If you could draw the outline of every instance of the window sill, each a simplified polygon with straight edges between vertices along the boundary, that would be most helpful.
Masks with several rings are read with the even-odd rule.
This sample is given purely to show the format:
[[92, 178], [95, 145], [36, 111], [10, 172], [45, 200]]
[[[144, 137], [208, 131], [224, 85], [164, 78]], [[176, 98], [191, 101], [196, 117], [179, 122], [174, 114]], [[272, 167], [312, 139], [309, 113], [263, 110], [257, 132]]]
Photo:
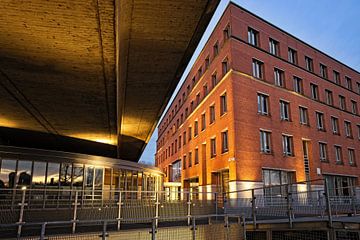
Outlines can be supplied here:
[[326, 132], [326, 129], [316, 129], [320, 132]]
[[272, 114], [266, 113], [262, 113], [258, 112], [257, 114], [260, 116], [269, 117], [270, 119], [271, 115]]
[[351, 167], [357, 167], [357, 164], [353, 163], [355, 164], [350, 164]]
[[223, 113], [220, 115], [220, 119], [221, 118], [227, 115], [228, 112], [227, 111]]
[[342, 162], [336, 162], [336, 165], [344, 165], [344, 163]]
[[320, 160], [321, 163], [330, 163], [329, 160]]
[[260, 154], [267, 155], [274, 155], [272, 151], [268, 152], [262, 152], [261, 150]]
[[223, 152], [222, 151], [221, 156], [225, 155], [229, 153], [229, 150], [227, 150]]

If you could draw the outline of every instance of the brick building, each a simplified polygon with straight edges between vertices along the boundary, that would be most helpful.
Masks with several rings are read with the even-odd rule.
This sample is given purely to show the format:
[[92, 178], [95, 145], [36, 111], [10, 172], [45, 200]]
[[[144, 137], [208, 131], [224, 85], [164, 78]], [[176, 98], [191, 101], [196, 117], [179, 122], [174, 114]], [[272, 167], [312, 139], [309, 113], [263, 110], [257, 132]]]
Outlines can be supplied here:
[[166, 174], [165, 187], [172, 189], [189, 188], [200, 191], [229, 191], [323, 178], [327, 178], [335, 194], [345, 195], [349, 193], [343, 189], [357, 185], [360, 174], [356, 161], [360, 156], [360, 117], [358, 107], [360, 103], [360, 73], [336, 60], [257, 16], [234, 4], [230, 3], [214, 30], [158, 128], [156, 163]]

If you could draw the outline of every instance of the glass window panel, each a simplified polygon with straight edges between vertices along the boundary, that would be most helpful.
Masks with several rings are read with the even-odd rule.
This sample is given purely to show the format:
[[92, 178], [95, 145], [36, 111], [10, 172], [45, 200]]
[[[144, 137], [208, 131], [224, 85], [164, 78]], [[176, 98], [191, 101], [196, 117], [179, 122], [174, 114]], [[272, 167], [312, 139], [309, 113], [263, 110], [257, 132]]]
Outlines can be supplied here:
[[95, 179], [94, 179], [95, 181], [94, 182], [95, 188], [102, 188], [103, 180], [103, 168], [95, 168]]
[[18, 185], [30, 185], [31, 181], [32, 161], [20, 161], [18, 162], [17, 177], [18, 181]]
[[45, 183], [46, 166], [46, 162], [34, 162], [33, 174], [32, 179], [32, 185], [35, 186], [43, 186]]
[[74, 164], [73, 169], [73, 187], [79, 188], [81, 189], [83, 185], [83, 181], [84, 177], [83, 178], [84, 172], [84, 168], [82, 164]]
[[86, 173], [85, 186], [87, 188], [92, 188], [94, 181], [94, 167], [92, 166], [86, 166], [86, 168], [85, 175]]
[[16, 173], [15, 174], [16, 164], [16, 160], [11, 160], [3, 159], [2, 161], [0, 175], [0, 188], [13, 188], [15, 183], [15, 179]]
[[58, 186], [59, 182], [59, 172], [60, 164], [58, 163], [50, 163], [49, 161], [48, 165], [47, 176], [47, 181], [46, 179], [47, 186]]
[[60, 185], [63, 186], [69, 186], [71, 185], [71, 181], [72, 165], [71, 163], [63, 163], [61, 164], [60, 175]]

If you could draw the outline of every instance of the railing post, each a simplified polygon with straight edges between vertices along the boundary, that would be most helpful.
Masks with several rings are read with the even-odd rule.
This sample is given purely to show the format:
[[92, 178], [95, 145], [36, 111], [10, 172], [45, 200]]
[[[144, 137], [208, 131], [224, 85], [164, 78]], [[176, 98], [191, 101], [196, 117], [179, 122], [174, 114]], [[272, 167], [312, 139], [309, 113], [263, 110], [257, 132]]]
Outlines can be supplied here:
[[332, 217], [331, 204], [330, 200], [328, 184], [327, 185], [327, 181], [325, 178], [324, 182], [325, 186], [325, 190], [324, 194], [326, 202], [326, 210], [328, 215], [329, 227], [332, 228], [333, 224]]
[[102, 240], [106, 240], [108, 235], [107, 230], [107, 221], [104, 221], [103, 223], [103, 227], [101, 237]]
[[196, 221], [195, 217], [192, 217], [192, 228], [191, 226], [192, 234], [192, 239], [195, 240], [196, 238], [196, 229], [197, 231], [196, 225]]
[[40, 240], [45, 240], [45, 236], [46, 226], [46, 222], [42, 223], [41, 227]]
[[245, 216], [241, 216], [243, 229], [243, 240], [246, 240], [247, 239], [246, 234], [246, 220]]
[[287, 185], [286, 192], [287, 208], [288, 216], [290, 228], [294, 227], [293, 226], [293, 220], [292, 203], [292, 193], [289, 185]]
[[188, 196], [187, 201], [188, 199], [187, 204], [187, 216], [188, 226], [190, 225], [191, 215], [191, 199], [190, 192], [188, 192]]
[[117, 225], [117, 229], [119, 232], [121, 225], [121, 219], [122, 203], [122, 193], [120, 190], [119, 195], [119, 197], [117, 205], [118, 205], [118, 210]]
[[19, 223], [17, 233], [17, 238], [20, 238], [21, 234], [22, 226], [23, 223], [24, 209], [27, 204], [25, 203], [26, 191], [26, 187], [24, 186], [20, 189], [22, 190], [22, 194], [21, 203], [19, 203], [20, 207], [20, 211], [18, 225]]
[[218, 214], [218, 205], [217, 192], [214, 193], [215, 203], [215, 213], [217, 217]]
[[353, 187], [351, 193], [352, 191], [352, 204], [353, 212], [353, 216], [356, 216], [357, 214], [356, 203], [357, 199], [356, 192], [356, 188], [355, 186]]
[[225, 223], [224, 227], [226, 228], [226, 239], [229, 240], [229, 229], [230, 231], [229, 226], [230, 228], [229, 223], [229, 218], [227, 214], [224, 218]]
[[255, 230], [257, 225], [256, 222], [256, 203], [255, 190], [253, 189], [251, 189], [252, 201], [251, 199], [252, 209], [252, 216], [254, 228]]
[[74, 208], [73, 214], [72, 233], [75, 233], [76, 227], [77, 216], [78, 200], [78, 191], [75, 192]]
[[160, 201], [159, 198], [159, 193], [160, 192], [156, 191], [156, 195], [155, 210], [155, 219], [156, 227], [158, 227], [159, 210]]
[[151, 234], [151, 239], [154, 240], [156, 239], [156, 235], [157, 229], [156, 231], [157, 227], [156, 228], [157, 223], [156, 222], [157, 218], [153, 218], [152, 221], [152, 228], [150, 232]]

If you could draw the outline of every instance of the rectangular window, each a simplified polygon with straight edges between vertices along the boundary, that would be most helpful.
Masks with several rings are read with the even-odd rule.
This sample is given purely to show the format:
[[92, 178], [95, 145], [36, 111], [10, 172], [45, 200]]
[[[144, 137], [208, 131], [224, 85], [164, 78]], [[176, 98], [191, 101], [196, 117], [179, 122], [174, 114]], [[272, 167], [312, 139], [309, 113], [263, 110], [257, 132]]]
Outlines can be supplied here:
[[334, 70], [333, 71], [333, 79], [334, 83], [338, 84], [339, 86], [340, 84], [340, 76], [339, 72], [338, 72]]
[[294, 155], [293, 148], [293, 137], [288, 135], [282, 135], [283, 152], [284, 155], [288, 156], [292, 156]]
[[349, 165], [354, 166], [356, 165], [355, 155], [355, 151], [354, 149], [350, 149], [349, 147], [348, 151], [348, 155]]
[[211, 158], [214, 158], [216, 155], [216, 138], [212, 138], [211, 141], [210, 148]]
[[224, 41], [228, 40], [230, 37], [230, 25], [227, 25], [225, 29], [224, 28], [223, 33]]
[[345, 76], [345, 87], [350, 90], [352, 90], [352, 81], [350, 77]]
[[352, 109], [352, 113], [354, 114], [358, 114], [358, 111], [357, 102], [353, 100], [351, 100]]
[[328, 162], [327, 155], [327, 144], [325, 143], [320, 142], [319, 145], [319, 151], [320, 157], [320, 161], [324, 162]]
[[290, 104], [288, 102], [281, 100], [280, 101], [280, 119], [284, 121], [290, 121]]
[[309, 125], [308, 116], [308, 109], [304, 107], [299, 107], [299, 108], [300, 124], [307, 125]]
[[357, 93], [360, 94], [360, 82], [358, 82], [356, 83], [357, 87]]
[[326, 104], [333, 106], [333, 95], [332, 91], [331, 91], [327, 89], [325, 90], [326, 100]]
[[192, 138], [192, 127], [188, 127], [188, 140], [189, 142]]
[[195, 164], [196, 166], [199, 162], [199, 157], [198, 148], [195, 148], [194, 165]]
[[192, 167], [192, 152], [189, 152], [188, 155], [188, 166], [191, 167]]
[[342, 150], [340, 146], [334, 146], [335, 151], [335, 155], [336, 163], [341, 164], [342, 164]]
[[309, 57], [305, 56], [305, 62], [306, 70], [307, 70], [311, 72], [313, 72], [313, 60]]
[[344, 96], [340, 95], [339, 96], [339, 108], [342, 110], [346, 110], [346, 101]]
[[183, 169], [186, 169], [187, 167], [186, 155], [184, 155], [183, 158]]
[[357, 125], [358, 131], [358, 138], [360, 141], [360, 125]]
[[310, 86], [312, 99], [317, 100], [319, 100], [319, 96], [318, 87], [316, 84], [310, 83]]
[[276, 86], [285, 87], [284, 74], [285, 73], [281, 70], [276, 68], [274, 68], [274, 82]]
[[339, 129], [339, 125], [338, 118], [334, 117], [331, 117], [331, 122], [333, 134], [339, 135], [340, 134]]
[[178, 143], [179, 141], [178, 148], [181, 149], [182, 138], [180, 134], [179, 138]]
[[271, 132], [261, 130], [260, 133], [260, 151], [264, 153], [271, 153]]
[[290, 63], [297, 64], [297, 54], [296, 50], [292, 49], [293, 48], [288, 48], [288, 60]]
[[196, 96], [196, 105], [197, 107], [200, 103], [200, 94], [199, 92]]
[[208, 88], [207, 84], [204, 84], [203, 87], [203, 95], [205, 98], [208, 94]]
[[205, 69], [208, 69], [210, 64], [210, 58], [208, 55], [205, 59]]
[[351, 122], [347, 121], [344, 121], [345, 133], [346, 137], [351, 138], [352, 138], [352, 131]]
[[216, 42], [213, 47], [213, 53], [214, 57], [218, 55], [219, 51], [219, 46], [218, 42]]
[[250, 44], [255, 46], [259, 46], [259, 32], [249, 27], [248, 30], [248, 43], [250, 43]]
[[320, 112], [316, 112], [316, 113], [317, 129], [321, 131], [325, 131], [324, 118], [324, 114]]
[[226, 58], [222, 63], [222, 75], [224, 76], [229, 70], [228, 64], [228, 60]]
[[183, 134], [183, 145], [187, 144], [186, 143], [186, 130]]
[[204, 112], [201, 116], [201, 131], [205, 130], [206, 126], [206, 116]]
[[252, 67], [252, 71], [253, 77], [261, 79], [263, 79], [264, 75], [263, 74], [263, 63], [261, 61], [254, 59], [253, 58]]
[[212, 82], [211, 80], [212, 84], [212, 88], [214, 88], [216, 86], [217, 82], [217, 78], [216, 71], [212, 76], [211, 78]]
[[257, 97], [258, 103], [258, 113], [262, 114], [263, 115], [268, 115], [269, 113], [269, 96], [262, 94], [258, 93]]
[[269, 40], [269, 52], [274, 55], [277, 56], [279, 55], [279, 42], [271, 38]]
[[327, 66], [323, 64], [320, 63], [320, 76], [327, 79]]
[[228, 132], [227, 130], [221, 133], [222, 145], [222, 153], [228, 152], [229, 148], [228, 150]]
[[198, 136], [198, 121], [195, 121], [194, 124], [194, 137]]
[[209, 115], [210, 113], [209, 119], [210, 117], [210, 124], [212, 124], [215, 120], [215, 105], [211, 105], [213, 106], [210, 106]]
[[303, 94], [303, 90], [302, 79], [298, 77], [294, 76], [293, 78], [294, 84], [294, 91], [300, 94]]
[[227, 100], [226, 93], [224, 93], [224, 94], [220, 96], [220, 116], [224, 115], [227, 111]]

